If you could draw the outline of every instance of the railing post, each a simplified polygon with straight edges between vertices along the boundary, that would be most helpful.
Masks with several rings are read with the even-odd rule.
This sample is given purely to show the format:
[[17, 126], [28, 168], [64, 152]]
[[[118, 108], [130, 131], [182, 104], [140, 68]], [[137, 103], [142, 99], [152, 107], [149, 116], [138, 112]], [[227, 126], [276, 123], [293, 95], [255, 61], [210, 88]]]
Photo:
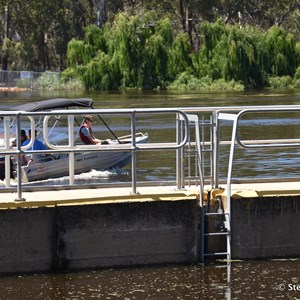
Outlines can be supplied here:
[[22, 196], [22, 165], [21, 154], [22, 156], [21, 149], [21, 136], [20, 129], [21, 131], [20, 118], [20, 114], [19, 112], [16, 116], [16, 124], [17, 148], [18, 152], [17, 159], [17, 199], [16, 197], [15, 201], [25, 201], [24, 197], [23, 199]]
[[136, 185], [137, 181], [136, 160], [136, 112], [134, 111], [132, 112], [131, 123], [131, 130], [132, 142], [132, 146], [134, 150], [132, 152], [132, 158], [131, 156], [132, 162], [132, 194], [137, 194], [137, 189]]
[[[183, 161], [183, 148], [180, 148], [176, 149], [176, 181], [177, 189], [181, 189], [184, 188]], [[182, 125], [183, 121], [181, 119], [179, 114], [177, 112], [176, 117], [176, 143], [179, 144], [182, 142], [183, 129]]]
[[218, 188], [219, 186], [219, 154], [220, 140], [219, 123], [218, 116], [218, 112], [213, 112], [212, 116], [213, 128], [213, 143], [212, 147], [213, 151], [213, 186], [214, 188]]
[[[68, 115], [68, 125], [69, 143], [69, 147], [72, 148], [74, 147], [74, 116], [72, 115]], [[74, 184], [74, 175], [75, 171], [74, 160], [74, 152], [70, 152], [69, 155], [69, 184], [72, 185]]]
[[[10, 117], [4, 117], [4, 127], [5, 149], [9, 149], [10, 145], [9, 133]], [[5, 186], [8, 187], [10, 186], [10, 176], [11, 170], [10, 161], [10, 157], [9, 155], [5, 155]]]

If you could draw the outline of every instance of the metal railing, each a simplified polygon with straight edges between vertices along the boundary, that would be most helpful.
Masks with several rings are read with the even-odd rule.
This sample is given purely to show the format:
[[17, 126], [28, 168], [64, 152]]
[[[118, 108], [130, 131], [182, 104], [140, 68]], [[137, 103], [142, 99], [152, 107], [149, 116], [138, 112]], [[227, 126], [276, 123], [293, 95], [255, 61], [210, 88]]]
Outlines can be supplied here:
[[[70, 157], [77, 153], [99, 151], [130, 151], [132, 154], [132, 178], [131, 183], [132, 189], [132, 193], [137, 193], [137, 182], [136, 153], [142, 151], [151, 151], [167, 149], [171, 149], [176, 150], [176, 184], [178, 189], [182, 189], [188, 184], [186, 180], [187, 176], [184, 171], [185, 159], [183, 155], [184, 149], [193, 143], [196, 145], [197, 133], [193, 142], [189, 133], [190, 126], [187, 114], [192, 113], [197, 116], [200, 123], [203, 115], [208, 115], [211, 121], [209, 125], [203, 127], [212, 127], [208, 129], [214, 133], [205, 141], [205, 134], [201, 134], [201, 140], [197, 145], [211, 145], [211, 154], [208, 163], [210, 165], [212, 172], [209, 182], [212, 187], [218, 187], [220, 182], [219, 167], [220, 169], [220, 146], [225, 145], [230, 145], [230, 151], [229, 159], [227, 164], [228, 168], [227, 179], [228, 192], [230, 192], [234, 153], [237, 144], [242, 148], [268, 148], [291, 147], [299, 147], [300, 143], [300, 139], [281, 139], [241, 140], [238, 134], [239, 127], [241, 126], [240, 121], [247, 113], [259, 113], [274, 112], [278, 113], [291, 111], [300, 112], [300, 105], [279, 105], [275, 106], [256, 106], [206, 107], [190, 107], [155, 109], [98, 109], [92, 110], [93, 114], [107, 115], [126, 115], [130, 116], [130, 131], [133, 138], [131, 143], [110, 146], [109, 148], [104, 145], [100, 147], [80, 146], [74, 144], [74, 116], [83, 115], [91, 112], [91, 110], [60, 110], [48, 112], [0, 112], [0, 118], [3, 117], [4, 129], [4, 146], [0, 148], [0, 155], [5, 156], [6, 172], [5, 186], [9, 187], [10, 183], [9, 176], [10, 160], [10, 156], [17, 156], [17, 175], [18, 180], [17, 185], [18, 199], [22, 199], [22, 180], [20, 174], [22, 173], [21, 162], [21, 155], [26, 154], [40, 154], [69, 153]], [[174, 114], [174, 127], [176, 130], [176, 141], [169, 143], [156, 143], [136, 144], [134, 137], [136, 133], [136, 117], [146, 115], [156, 116], [159, 114]], [[45, 141], [50, 149], [46, 150], [28, 150], [31, 146], [33, 141], [25, 147], [21, 147], [20, 140], [21, 118], [28, 118], [32, 130], [34, 129], [36, 117], [43, 117], [44, 121], [42, 129]], [[47, 140], [48, 132], [48, 121], [51, 116], [58, 116], [56, 115], [66, 116], [69, 135], [67, 144], [58, 147]], [[222, 140], [220, 134], [221, 120], [232, 122], [233, 128], [230, 140]], [[9, 137], [9, 126], [11, 118], [16, 118], [16, 125], [17, 145], [15, 149], [10, 148]], [[199, 178], [201, 187], [203, 188], [205, 177], [199, 173], [194, 176]], [[74, 174], [70, 174], [69, 185], [74, 184]], [[198, 171], [203, 169], [203, 165], [198, 167]], [[206, 162], [201, 158], [201, 165]], [[73, 161], [71, 157], [70, 162], [71, 166]], [[201, 152], [199, 148], [195, 150]]]
[[[44, 154], [69, 153], [69, 185], [74, 184], [74, 154], [86, 152], [113, 151], [122, 151], [131, 152], [132, 176], [132, 193], [137, 194], [137, 169], [136, 165], [137, 159], [137, 152], [144, 151], [152, 151], [166, 149], [176, 149], [184, 147], [188, 140], [188, 119], [185, 113], [176, 109], [165, 109], [104, 109], [84, 110], [57, 110], [49, 112], [0, 112], [0, 118], [3, 117], [4, 127], [4, 144], [0, 149], [0, 155], [5, 155], [5, 183], [6, 187], [10, 187], [10, 156], [17, 156], [17, 196], [16, 200], [24, 200], [22, 197], [22, 171], [21, 156], [31, 154]], [[74, 116], [81, 116], [86, 114], [105, 115], [125, 115], [130, 117], [131, 129], [131, 142], [126, 144], [113, 144], [97, 146], [85, 145], [75, 145], [74, 140]], [[174, 129], [179, 115], [184, 122], [184, 133], [180, 141], [165, 143], [136, 143], [136, 119], [138, 115], [151, 115], [156, 116], [160, 114], [174, 114]], [[26, 147], [21, 146], [21, 138], [20, 134], [21, 126], [21, 118], [27, 118], [32, 132], [34, 132], [35, 126], [35, 117], [43, 117], [43, 133], [45, 142], [49, 149], [45, 150], [28, 150], [35, 143], [33, 138]], [[49, 128], [48, 121], [51, 116], [67, 116], [68, 128], [68, 143], [61, 146], [54, 145], [48, 139]], [[15, 118], [16, 126], [16, 133], [17, 141], [15, 149], [11, 148], [9, 138], [9, 129], [11, 118]]]
[[[300, 146], [300, 138], [285, 139], [253, 140], [248, 141], [241, 140], [238, 133], [239, 127], [242, 117], [249, 113], [253, 114], [272, 113], [300, 112], [300, 105], [290, 105], [292, 106], [268, 107], [254, 108], [250, 108], [244, 109], [237, 113], [224, 113], [220, 111], [216, 112], [215, 116], [216, 118], [216, 129], [218, 140], [215, 145], [216, 149], [216, 155], [215, 159], [217, 163], [219, 160], [219, 153], [220, 141], [219, 132], [220, 120], [224, 120], [232, 122], [232, 130], [230, 146], [230, 151], [228, 163], [227, 184], [227, 198], [230, 199], [231, 191], [231, 184], [233, 167], [234, 155], [237, 144], [242, 148], [247, 149], [277, 148], [285, 147], [296, 148]], [[218, 187], [218, 170], [216, 170], [215, 179], [215, 186]], [[228, 204], [230, 209], [230, 200]]]

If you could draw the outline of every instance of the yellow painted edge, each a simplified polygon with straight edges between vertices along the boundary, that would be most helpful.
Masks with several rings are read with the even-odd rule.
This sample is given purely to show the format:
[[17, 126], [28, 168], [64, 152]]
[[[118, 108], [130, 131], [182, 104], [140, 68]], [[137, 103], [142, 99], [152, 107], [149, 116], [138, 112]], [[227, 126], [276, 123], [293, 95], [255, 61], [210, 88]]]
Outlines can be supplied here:
[[0, 202], [0, 209], [8, 209], [27, 208], [50, 207], [58, 206], [79, 205], [103, 204], [114, 203], [140, 202], [168, 201], [193, 200], [198, 198], [196, 193], [175, 193], [173, 194], [167, 194], [159, 195], [153, 194], [142, 195], [138, 194], [134, 195], [110, 196], [102, 197], [96, 197], [87, 199], [87, 198], [72, 199], [54, 200], [40, 200], [42, 201], [35, 200], [31, 201], [31, 200], [8, 202]]

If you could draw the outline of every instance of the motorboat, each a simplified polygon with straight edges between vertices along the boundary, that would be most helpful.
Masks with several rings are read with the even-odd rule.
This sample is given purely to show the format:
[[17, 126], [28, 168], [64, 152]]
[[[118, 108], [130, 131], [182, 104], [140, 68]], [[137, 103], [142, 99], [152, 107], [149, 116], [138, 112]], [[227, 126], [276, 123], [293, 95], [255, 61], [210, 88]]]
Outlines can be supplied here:
[[[118, 151], [112, 146], [128, 144], [132, 143], [132, 135], [127, 135], [118, 137], [112, 132], [103, 119], [99, 116], [104, 123], [115, 137], [114, 139], [110, 140], [108, 144], [104, 145], [81, 145], [83, 152], [76, 152], [74, 155], [74, 174], [79, 174], [84, 172], [88, 172], [93, 169], [98, 170], [107, 170], [115, 168], [121, 168], [131, 163], [132, 152], [123, 149]], [[51, 178], [56, 178], [69, 175], [70, 162], [69, 159], [70, 155], [67, 153], [60, 153], [39, 155], [39, 159], [29, 159], [27, 164], [22, 166], [22, 180], [31, 181], [43, 180]], [[64, 98], [58, 98], [28, 103], [13, 108], [12, 111], [39, 112], [51, 111], [74, 108], [84, 108], [86, 113], [86, 109], [90, 109], [93, 114], [93, 100], [89, 98], [78, 98], [74, 99]], [[135, 144], [146, 143], [148, 139], [148, 134], [139, 132], [135, 134]], [[0, 161], [0, 179], [4, 180], [4, 156]], [[16, 165], [15, 160], [12, 156], [12, 176], [16, 176]], [[77, 122], [79, 131], [81, 122]], [[0, 142], [0, 153], [1, 151], [1, 140]], [[40, 120], [35, 123], [40, 124]], [[57, 127], [57, 124], [52, 125]], [[2, 142], [2, 148], [4, 143]], [[106, 151], [100, 151], [104, 149]]]

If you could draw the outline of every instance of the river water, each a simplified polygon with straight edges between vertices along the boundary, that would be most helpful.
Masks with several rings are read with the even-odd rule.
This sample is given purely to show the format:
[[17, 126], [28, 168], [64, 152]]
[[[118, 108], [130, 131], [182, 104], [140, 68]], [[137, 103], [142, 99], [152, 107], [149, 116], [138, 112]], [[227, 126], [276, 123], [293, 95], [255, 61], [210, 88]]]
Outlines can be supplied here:
[[[258, 92], [228, 93], [224, 94], [216, 93], [193, 93], [187, 94], [165, 93], [118, 93], [74, 94], [70, 92], [61, 94], [53, 92], [44, 94], [26, 92], [1, 94], [0, 109], [7, 109], [22, 103], [58, 97], [90, 97], [94, 99], [94, 108], [127, 108], [194, 107], [243, 106], [300, 104], [300, 90], [276, 91], [263, 90]], [[268, 149], [236, 149], [232, 179], [267, 177], [272, 178], [299, 177], [300, 157], [296, 148], [281, 148], [276, 150], [267, 148]], [[289, 112], [285, 114], [268, 114], [256, 115], [254, 120], [251, 114], [248, 119], [242, 120], [241, 125], [240, 137], [244, 139], [270, 139], [299, 138], [300, 113], [293, 113]], [[175, 150], [142, 151], [138, 157], [137, 181], [168, 181], [175, 182], [176, 176], [176, 154]], [[175, 120], [174, 115], [167, 117], [150, 117], [137, 122], [137, 131], [149, 133], [149, 142], [175, 142]], [[92, 183], [123, 182], [131, 182], [131, 166], [106, 172], [96, 170], [75, 176], [75, 184]], [[130, 118], [121, 118], [117, 119], [106, 115], [101, 115], [111, 130], [118, 136], [130, 134]], [[229, 147], [224, 147], [221, 152], [220, 167], [220, 178], [225, 180], [227, 173]], [[93, 127], [93, 129], [101, 139], [114, 138], [101, 121], [97, 120]], [[36, 185], [68, 184], [68, 176], [34, 183]], [[53, 131], [56, 139], [64, 140], [68, 138], [67, 128], [65, 125]], [[224, 124], [221, 131], [223, 140], [230, 140], [232, 124]], [[4, 185], [0, 183], [0, 188]]]
[[[0, 299], [126, 299], [130, 300], [159, 299], [300, 299], [300, 260], [291, 258], [284, 260], [250, 261], [236, 261], [227, 265], [221, 261], [210, 264], [151, 266], [141, 268], [94, 270], [81, 272], [54, 274], [39, 274], [8, 276], [0, 278]], [[265, 90], [257, 92], [214, 94], [197, 93], [187, 94], [153, 93], [103, 93], [88, 95], [75, 94], [70, 92], [61, 94], [53, 92], [40, 94], [27, 92], [15, 94], [11, 93], [1, 93], [0, 109], [4, 109], [27, 102], [57, 97], [90, 97], [94, 99], [95, 108], [174, 107], [267, 105], [300, 104], [300, 90], [282, 91], [273, 92]], [[259, 154], [253, 150], [245, 154], [237, 154], [237, 176], [245, 175], [254, 177], [263, 170], [267, 176], [282, 177], [299, 176], [299, 159], [297, 150], [284, 149], [279, 153], [273, 153], [270, 149]], [[271, 137], [280, 138], [291, 137], [296, 138], [299, 131], [297, 127], [299, 118], [296, 114], [283, 117], [272, 116], [273, 125], [268, 127], [268, 120], [267, 116], [261, 116], [257, 122], [257, 127], [249, 127], [245, 121], [245, 136], [258, 138]], [[161, 167], [160, 160], [168, 160], [170, 155], [162, 152], [151, 157], [143, 156], [139, 159], [140, 172], [138, 176], [143, 180], [151, 180], [163, 177], [163, 179], [174, 179], [173, 167]], [[105, 172], [84, 174], [76, 180], [86, 181], [89, 177], [93, 177], [97, 180], [129, 180], [126, 169], [115, 172]], [[151, 131], [163, 128], [162, 133], [162, 140], [168, 135], [168, 125], [161, 120], [155, 124], [143, 124]], [[124, 130], [115, 124], [113, 130]], [[248, 160], [252, 159], [257, 160], [255, 164]], [[247, 163], [253, 167], [247, 168]]]

